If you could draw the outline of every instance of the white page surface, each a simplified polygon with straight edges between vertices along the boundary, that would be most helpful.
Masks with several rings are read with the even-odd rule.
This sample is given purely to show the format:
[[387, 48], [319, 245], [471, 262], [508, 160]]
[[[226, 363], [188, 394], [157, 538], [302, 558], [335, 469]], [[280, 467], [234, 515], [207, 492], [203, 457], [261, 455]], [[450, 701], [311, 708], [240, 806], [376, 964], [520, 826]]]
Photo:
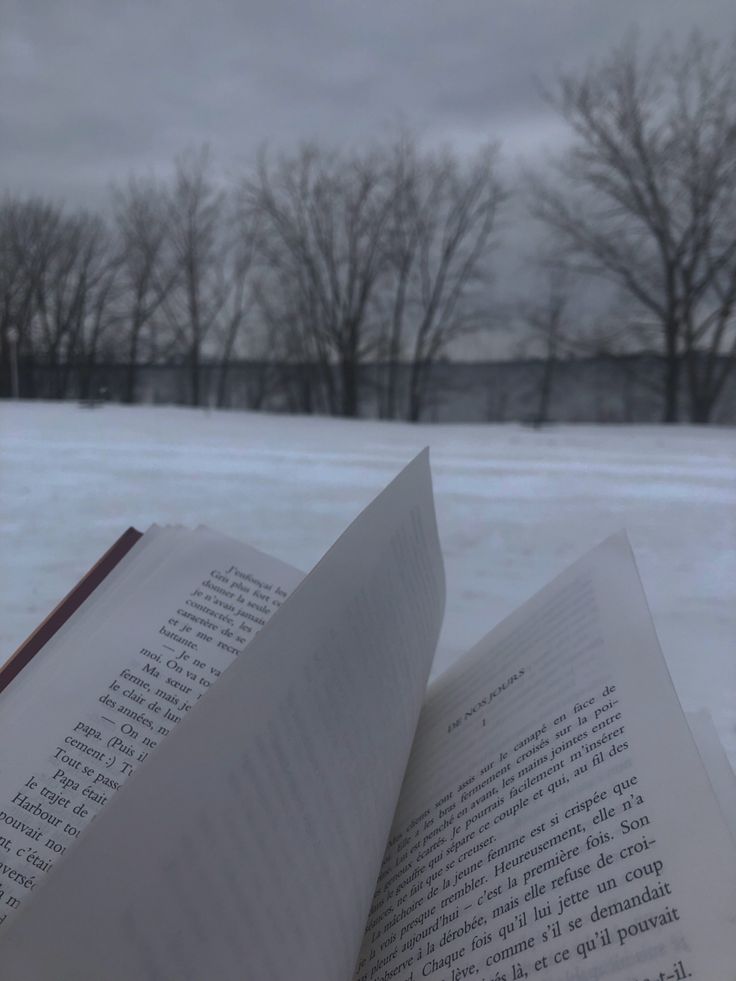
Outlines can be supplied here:
[[344, 981], [352, 971], [418, 716], [443, 613], [444, 584], [426, 451], [359, 517], [253, 643], [248, 665], [240, 658], [145, 767], [140, 769], [13, 923], [0, 947], [0, 974], [9, 981], [100, 981], [272, 979], [299, 978], [303, 981]]
[[616, 535], [591, 552], [497, 628], [432, 686], [419, 726], [355, 977], [360, 981], [427, 978], [538, 979], [542, 981], [685, 981], [732, 981], [736, 975], [736, 858], [731, 840], [667, 673], [626, 537]]
[[686, 717], [702, 761], [710, 779], [712, 788], [720, 807], [725, 821], [730, 830], [734, 842], [736, 845], [736, 778], [727, 757], [710, 714], [705, 708], [695, 712], [686, 713]]
[[[300, 580], [302, 574], [273, 558], [214, 532], [154, 528], [126, 556], [117, 575], [113, 572], [0, 695], [0, 936], [61, 857], [73, 848], [89, 823], [258, 631], [256, 620], [264, 622]], [[244, 575], [227, 574], [232, 565]]]

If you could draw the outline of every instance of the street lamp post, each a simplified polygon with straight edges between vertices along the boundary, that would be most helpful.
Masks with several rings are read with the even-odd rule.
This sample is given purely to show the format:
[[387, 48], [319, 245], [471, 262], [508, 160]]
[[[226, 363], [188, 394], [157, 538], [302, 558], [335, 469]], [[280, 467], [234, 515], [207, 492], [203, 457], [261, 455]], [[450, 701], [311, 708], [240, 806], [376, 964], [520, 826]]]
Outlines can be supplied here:
[[9, 345], [11, 380], [11, 393], [13, 398], [19, 398], [19, 382], [18, 359], [18, 351], [19, 331], [14, 327], [10, 327], [6, 333], [7, 340]]

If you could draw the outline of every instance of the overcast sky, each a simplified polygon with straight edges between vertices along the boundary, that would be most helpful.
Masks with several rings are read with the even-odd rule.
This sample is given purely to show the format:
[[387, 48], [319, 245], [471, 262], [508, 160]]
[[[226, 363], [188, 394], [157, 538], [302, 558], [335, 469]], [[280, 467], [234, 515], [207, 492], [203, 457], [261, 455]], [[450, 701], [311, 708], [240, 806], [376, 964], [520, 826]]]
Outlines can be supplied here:
[[249, 164], [260, 144], [287, 149], [313, 136], [334, 145], [354, 144], [386, 134], [402, 122], [429, 144], [450, 143], [463, 153], [489, 140], [500, 140], [508, 162], [536, 157], [562, 141], [565, 132], [539, 96], [538, 84], [606, 52], [633, 28], [647, 44], [667, 31], [678, 40], [696, 26], [709, 36], [729, 35], [736, 25], [734, 0], [478, 0], [373, 0], [369, 3], [346, 0], [97, 0], [0, 0], [0, 189], [38, 193], [92, 206], [101, 202], [111, 181], [121, 182], [131, 173], [167, 173], [177, 153], [207, 141], [224, 172]]

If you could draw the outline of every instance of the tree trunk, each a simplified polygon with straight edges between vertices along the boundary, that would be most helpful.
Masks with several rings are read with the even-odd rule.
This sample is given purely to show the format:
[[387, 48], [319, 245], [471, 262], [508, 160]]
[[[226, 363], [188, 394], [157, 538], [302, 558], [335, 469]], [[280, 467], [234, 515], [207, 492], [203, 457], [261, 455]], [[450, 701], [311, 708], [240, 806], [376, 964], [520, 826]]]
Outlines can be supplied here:
[[216, 404], [218, 408], [224, 408], [227, 391], [227, 380], [230, 363], [229, 358], [221, 362], [218, 378], [216, 400]]
[[534, 423], [535, 427], [540, 427], [548, 422], [549, 412], [549, 406], [551, 394], [553, 377], [556, 359], [554, 354], [549, 354], [545, 360], [543, 367], [542, 383], [540, 387], [540, 395], [537, 413]]
[[199, 349], [197, 345], [193, 345], [190, 352], [190, 373], [191, 395], [191, 405], [197, 408], [200, 404], [200, 372]]
[[340, 365], [341, 384], [342, 388], [341, 397], [341, 415], [350, 418], [355, 418], [358, 414], [358, 385], [357, 366], [353, 358], [349, 357], [341, 360]]
[[714, 406], [714, 401], [708, 398], [697, 398], [691, 398], [690, 415], [690, 422], [697, 424], [708, 424], [711, 420], [712, 413]]
[[131, 333], [130, 345], [126, 370], [125, 389], [124, 401], [129, 404], [134, 403], [136, 399], [138, 346], [139, 330], [138, 326], [134, 322]]
[[679, 395], [680, 361], [677, 350], [676, 330], [673, 325], [668, 324], [666, 330], [666, 349], [664, 391], [663, 422], [669, 424], [677, 423], [679, 418]]
[[12, 357], [11, 344], [7, 339], [7, 334], [3, 325], [0, 325], [0, 397], [9, 397], [12, 393], [12, 366], [11, 361]]
[[712, 351], [699, 351], [689, 347], [686, 360], [690, 408], [690, 421], [694, 423], [705, 424], [710, 422], [727, 378], [736, 363], [736, 352], [721, 357], [719, 366], [718, 356]]
[[427, 364], [424, 361], [414, 360], [411, 366], [409, 385], [407, 419], [411, 422], [419, 422], [422, 414], [424, 397], [424, 391], [426, 383]]

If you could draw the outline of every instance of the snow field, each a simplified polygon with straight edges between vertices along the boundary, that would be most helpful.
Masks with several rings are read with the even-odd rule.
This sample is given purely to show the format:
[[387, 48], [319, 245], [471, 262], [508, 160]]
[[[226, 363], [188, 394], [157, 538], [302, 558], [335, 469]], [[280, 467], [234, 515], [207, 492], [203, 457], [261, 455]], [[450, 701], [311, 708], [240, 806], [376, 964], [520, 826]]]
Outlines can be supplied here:
[[211, 526], [308, 570], [350, 521], [419, 449], [430, 444], [439, 524], [446, 564], [448, 595], [445, 623], [435, 666], [435, 674], [574, 559], [610, 533], [625, 527], [630, 536], [665, 656], [684, 709], [709, 708], [732, 765], [736, 763], [736, 437], [732, 429], [686, 427], [555, 426], [538, 431], [515, 425], [420, 425], [280, 416], [180, 408], [108, 405], [91, 411], [69, 403], [4, 402], [0, 408], [0, 660], [4, 660], [117, 536], [131, 523], [142, 530], [153, 522]]

